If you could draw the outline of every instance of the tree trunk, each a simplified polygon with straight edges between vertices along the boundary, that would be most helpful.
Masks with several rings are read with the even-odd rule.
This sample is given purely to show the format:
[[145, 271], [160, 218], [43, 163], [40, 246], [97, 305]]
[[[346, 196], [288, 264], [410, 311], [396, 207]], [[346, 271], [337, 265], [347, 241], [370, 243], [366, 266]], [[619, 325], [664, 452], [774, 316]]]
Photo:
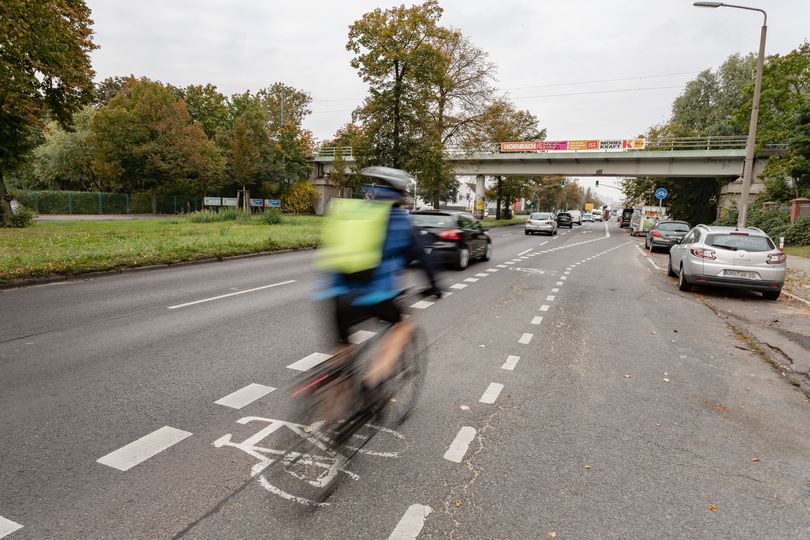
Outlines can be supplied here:
[[6, 187], [2, 171], [0, 171], [0, 226], [8, 226], [11, 220], [12, 214], [12, 209], [10, 203], [11, 198]]
[[502, 176], [496, 176], [497, 185], [496, 206], [496, 220], [501, 220], [502, 193]]
[[440, 205], [440, 200], [438, 191], [434, 193], [433, 200], [433, 205], [434, 209], [438, 210]]
[[151, 188], [151, 204], [152, 214], [157, 214], [157, 188], [154, 184]]

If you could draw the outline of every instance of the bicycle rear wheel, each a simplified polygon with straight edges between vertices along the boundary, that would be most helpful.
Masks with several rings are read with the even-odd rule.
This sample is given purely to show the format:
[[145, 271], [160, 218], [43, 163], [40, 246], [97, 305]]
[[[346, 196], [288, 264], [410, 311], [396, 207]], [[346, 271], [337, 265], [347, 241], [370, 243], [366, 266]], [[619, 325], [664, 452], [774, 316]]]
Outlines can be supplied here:
[[421, 330], [416, 326], [412, 337], [399, 359], [395, 373], [384, 383], [387, 400], [382, 415], [383, 423], [390, 427], [396, 427], [402, 424], [411, 413], [418, 399], [426, 378], [428, 361], [426, 340]]

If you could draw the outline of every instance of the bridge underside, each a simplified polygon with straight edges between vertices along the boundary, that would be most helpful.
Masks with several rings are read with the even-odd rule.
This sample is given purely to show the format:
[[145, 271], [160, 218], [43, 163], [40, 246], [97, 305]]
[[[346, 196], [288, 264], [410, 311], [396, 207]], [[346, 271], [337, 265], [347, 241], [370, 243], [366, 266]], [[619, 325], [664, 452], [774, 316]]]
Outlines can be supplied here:
[[[629, 177], [648, 176], [671, 177], [726, 177], [734, 180], [742, 175], [745, 151], [741, 149], [714, 150], [614, 152], [508, 153], [485, 153], [448, 156], [447, 160], [456, 175], [525, 176], [614, 176]], [[316, 163], [318, 177], [330, 172], [332, 158], [318, 157]], [[767, 155], [759, 155], [754, 164], [754, 176], [760, 175], [767, 160]], [[346, 168], [351, 167], [353, 160], [345, 159]]]

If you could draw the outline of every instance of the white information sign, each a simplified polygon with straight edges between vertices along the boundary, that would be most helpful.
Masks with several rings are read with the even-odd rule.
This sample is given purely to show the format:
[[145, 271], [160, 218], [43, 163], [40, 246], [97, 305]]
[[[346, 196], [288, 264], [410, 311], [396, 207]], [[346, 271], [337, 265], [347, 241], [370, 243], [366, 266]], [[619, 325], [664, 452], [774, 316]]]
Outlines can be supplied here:
[[204, 197], [204, 205], [207, 206], [220, 206], [222, 205], [222, 201], [221, 197]]
[[223, 197], [222, 200], [222, 206], [230, 206], [234, 207], [238, 206], [238, 198], [231, 198]]

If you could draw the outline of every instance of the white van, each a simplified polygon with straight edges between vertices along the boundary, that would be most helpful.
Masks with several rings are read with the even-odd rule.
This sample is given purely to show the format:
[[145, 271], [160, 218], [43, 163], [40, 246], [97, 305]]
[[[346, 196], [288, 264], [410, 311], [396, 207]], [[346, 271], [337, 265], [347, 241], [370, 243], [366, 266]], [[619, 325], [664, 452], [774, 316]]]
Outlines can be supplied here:
[[567, 210], [566, 212], [570, 214], [572, 218], [572, 223], [575, 224], [582, 225], [582, 212], [579, 210]]

